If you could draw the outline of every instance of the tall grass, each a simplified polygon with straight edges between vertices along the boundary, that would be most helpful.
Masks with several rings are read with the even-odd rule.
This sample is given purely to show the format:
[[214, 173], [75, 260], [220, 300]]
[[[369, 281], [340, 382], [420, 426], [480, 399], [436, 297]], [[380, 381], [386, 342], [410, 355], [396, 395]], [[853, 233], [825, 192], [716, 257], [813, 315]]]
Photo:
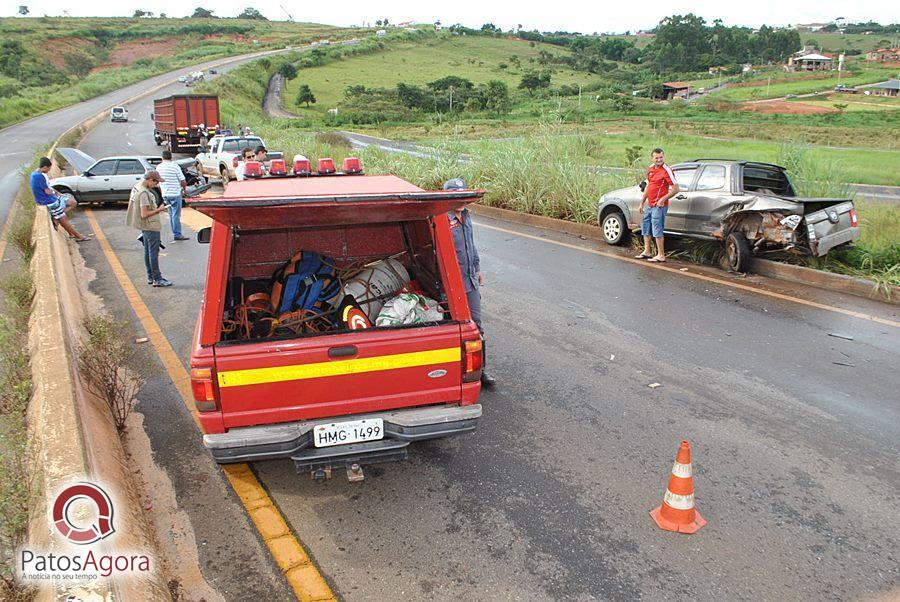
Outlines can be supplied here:
[[394, 173], [424, 188], [440, 188], [445, 180], [455, 177], [463, 177], [471, 187], [487, 189], [483, 204], [516, 211], [584, 223], [596, 223], [598, 199], [604, 192], [625, 185], [625, 178], [617, 175], [598, 175], [584, 165], [584, 157], [596, 151], [597, 140], [588, 135], [558, 136], [550, 127], [513, 142], [498, 142], [478, 146], [468, 154], [470, 160], [464, 162], [457, 148], [450, 144], [437, 147], [435, 156], [420, 157], [397, 153], [390, 153], [369, 147], [361, 154], [368, 171]]
[[[804, 257], [801, 262], [810, 267], [874, 280], [876, 289], [890, 295], [893, 286], [900, 286], [900, 208], [895, 204], [862, 200], [854, 200], [860, 219], [861, 239], [855, 244], [838, 248], [825, 257]], [[794, 143], [783, 144], [779, 156], [779, 162], [787, 168], [799, 196], [815, 197], [854, 198], [853, 188], [845, 183], [852, 178], [838, 161], [830, 161], [813, 158], [809, 145]]]

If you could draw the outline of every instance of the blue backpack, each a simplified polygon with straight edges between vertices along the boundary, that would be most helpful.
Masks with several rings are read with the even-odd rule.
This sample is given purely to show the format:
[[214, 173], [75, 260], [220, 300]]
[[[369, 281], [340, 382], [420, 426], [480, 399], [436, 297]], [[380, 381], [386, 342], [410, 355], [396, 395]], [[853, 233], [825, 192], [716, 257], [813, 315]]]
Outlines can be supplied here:
[[273, 308], [277, 314], [300, 310], [321, 309], [323, 304], [336, 297], [340, 290], [340, 282], [336, 276], [333, 260], [311, 251], [299, 251], [272, 275], [271, 302]]

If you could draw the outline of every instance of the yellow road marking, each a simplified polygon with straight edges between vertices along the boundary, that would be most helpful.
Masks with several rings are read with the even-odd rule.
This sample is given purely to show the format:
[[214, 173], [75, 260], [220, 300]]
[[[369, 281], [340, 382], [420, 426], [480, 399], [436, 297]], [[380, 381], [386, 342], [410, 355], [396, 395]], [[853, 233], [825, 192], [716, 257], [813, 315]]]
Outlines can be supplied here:
[[218, 380], [220, 387], [231, 387], [309, 379], [372, 372], [461, 361], [461, 348], [453, 347], [441, 349], [373, 357], [305, 364], [218, 372]]
[[611, 252], [603, 251], [523, 233], [505, 228], [479, 223], [479, 227], [485, 228], [524, 238], [595, 255], [607, 257], [640, 265], [644, 267], [665, 271], [677, 275], [714, 283], [753, 293], [857, 318], [871, 321], [893, 327], [900, 328], [900, 322], [838, 307], [834, 307], [813, 301], [771, 291], [694, 272], [683, 272], [678, 268], [659, 263], [650, 263], [646, 261], [622, 256]]
[[211, 227], [213, 220], [207, 216], [195, 210], [188, 207], [182, 209], [181, 220], [182, 224], [187, 226], [193, 230], [198, 231], [206, 227]]
[[[243, 504], [261, 537], [299, 600], [308, 601], [321, 601], [336, 600], [321, 574], [293, 533], [284, 518], [254, 474], [246, 463], [222, 465], [229, 482]], [[199, 421], [193, 401], [189, 375], [145, 303], [129, 278], [99, 224], [92, 210], [88, 208], [84, 212], [115, 275], [166, 370], [199, 428]]]

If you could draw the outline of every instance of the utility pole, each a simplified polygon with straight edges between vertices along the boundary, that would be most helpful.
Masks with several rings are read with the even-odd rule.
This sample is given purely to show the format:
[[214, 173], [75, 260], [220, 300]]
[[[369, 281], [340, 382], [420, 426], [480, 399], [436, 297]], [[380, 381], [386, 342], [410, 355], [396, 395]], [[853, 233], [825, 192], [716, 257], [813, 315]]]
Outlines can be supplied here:
[[453, 93], [454, 89], [452, 86], [448, 89], [450, 90], [449, 105], [449, 111], [452, 115], [453, 105]]
[[580, 113], [581, 109], [582, 89], [582, 84], [579, 83], [578, 104], [578, 110]]

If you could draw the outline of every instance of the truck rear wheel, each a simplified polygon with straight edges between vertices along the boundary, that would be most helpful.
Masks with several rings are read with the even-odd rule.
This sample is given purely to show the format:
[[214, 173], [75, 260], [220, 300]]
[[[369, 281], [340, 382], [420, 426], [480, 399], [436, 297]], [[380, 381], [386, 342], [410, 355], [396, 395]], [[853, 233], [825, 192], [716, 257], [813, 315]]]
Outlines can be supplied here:
[[731, 232], [726, 239], [725, 243], [725, 247], [729, 270], [736, 272], [745, 272], [749, 271], [751, 256], [751, 249], [746, 237], [741, 232]]
[[220, 173], [222, 181], [223, 186], [227, 184], [230, 180], [230, 178], [228, 170], [226, 167], [222, 166], [221, 168], [220, 166]]

